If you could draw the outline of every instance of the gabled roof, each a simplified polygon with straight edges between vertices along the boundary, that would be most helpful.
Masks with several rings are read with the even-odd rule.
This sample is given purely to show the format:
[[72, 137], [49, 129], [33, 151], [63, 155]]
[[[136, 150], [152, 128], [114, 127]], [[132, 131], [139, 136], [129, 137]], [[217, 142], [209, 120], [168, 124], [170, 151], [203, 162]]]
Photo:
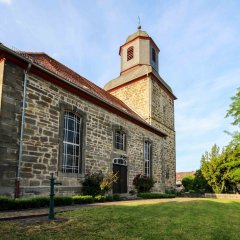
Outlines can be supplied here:
[[138, 125], [143, 128], [160, 136], [165, 137], [167, 136], [167, 134], [150, 125], [122, 101], [96, 85], [56, 60], [52, 58], [45, 53], [41, 52], [26, 52], [13, 50], [7, 47], [0, 43], [0, 59], [5, 58], [15, 62], [15, 63], [24, 68], [31, 62], [33, 66], [32, 67], [30, 72], [34, 73], [55, 84], [62, 87], [79, 96], [91, 102], [96, 105], [101, 107], [113, 113], [118, 115], [127, 120], [133, 123]]
[[139, 115], [132, 110], [124, 103], [119, 99], [104, 90], [93, 83], [72, 70], [56, 60], [52, 58], [45, 53], [40, 52], [26, 52], [24, 53], [32, 57], [35, 62], [52, 72], [53, 72], [62, 77], [81, 87], [102, 99], [106, 101], [128, 113], [142, 119], [143, 120]]

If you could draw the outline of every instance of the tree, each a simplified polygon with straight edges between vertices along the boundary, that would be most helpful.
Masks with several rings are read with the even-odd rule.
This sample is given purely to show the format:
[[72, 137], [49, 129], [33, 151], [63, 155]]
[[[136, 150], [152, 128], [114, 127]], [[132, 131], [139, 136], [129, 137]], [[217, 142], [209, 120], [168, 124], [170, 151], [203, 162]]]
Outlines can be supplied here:
[[182, 184], [187, 192], [190, 190], [193, 190], [194, 178], [196, 178], [192, 175], [187, 175], [189, 176], [185, 176], [182, 180]]
[[229, 116], [233, 117], [234, 120], [232, 124], [238, 126], [240, 126], [240, 88], [238, 88], [237, 91], [236, 95], [232, 97], [231, 96], [232, 104], [231, 102], [230, 107], [228, 111], [227, 112], [226, 117], [231, 117]]

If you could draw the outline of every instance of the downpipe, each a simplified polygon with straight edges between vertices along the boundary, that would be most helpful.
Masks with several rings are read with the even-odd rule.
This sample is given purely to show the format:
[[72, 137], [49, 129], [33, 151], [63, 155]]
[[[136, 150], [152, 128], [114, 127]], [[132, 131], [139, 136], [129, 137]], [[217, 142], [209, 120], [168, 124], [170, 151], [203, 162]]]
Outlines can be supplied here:
[[27, 68], [24, 72], [24, 89], [23, 96], [22, 109], [21, 126], [20, 138], [19, 153], [17, 168], [17, 170], [15, 182], [15, 198], [19, 198], [20, 194], [20, 172], [22, 157], [23, 141], [24, 133], [25, 115], [26, 101], [27, 83], [27, 76], [29, 71], [30, 71], [32, 64], [30, 61]]

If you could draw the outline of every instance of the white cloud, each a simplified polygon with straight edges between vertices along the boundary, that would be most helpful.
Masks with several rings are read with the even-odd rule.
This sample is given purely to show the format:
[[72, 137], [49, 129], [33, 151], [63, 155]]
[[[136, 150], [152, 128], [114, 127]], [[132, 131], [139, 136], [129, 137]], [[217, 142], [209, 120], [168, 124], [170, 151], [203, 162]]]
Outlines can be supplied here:
[[0, 3], [7, 4], [7, 5], [11, 5], [12, 4], [12, 0], [0, 0]]

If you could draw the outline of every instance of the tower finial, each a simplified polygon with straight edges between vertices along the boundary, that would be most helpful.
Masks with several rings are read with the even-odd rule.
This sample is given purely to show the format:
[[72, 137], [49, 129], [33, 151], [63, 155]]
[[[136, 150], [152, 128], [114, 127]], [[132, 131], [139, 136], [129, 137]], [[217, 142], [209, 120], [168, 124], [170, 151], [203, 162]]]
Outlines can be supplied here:
[[141, 29], [140, 17], [138, 15], [138, 30], [142, 30]]

